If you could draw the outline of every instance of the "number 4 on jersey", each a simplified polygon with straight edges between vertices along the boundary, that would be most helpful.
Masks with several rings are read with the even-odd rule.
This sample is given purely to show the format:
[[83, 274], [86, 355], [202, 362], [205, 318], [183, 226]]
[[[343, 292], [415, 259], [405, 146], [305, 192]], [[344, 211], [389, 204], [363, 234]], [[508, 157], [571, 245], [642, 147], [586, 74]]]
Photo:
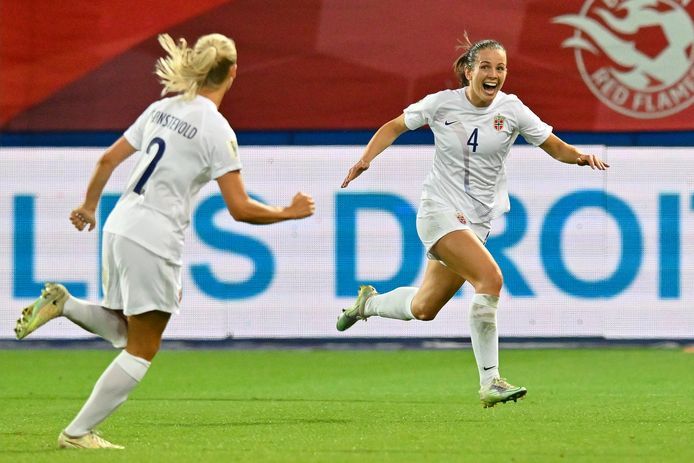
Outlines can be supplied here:
[[478, 136], [478, 130], [476, 127], [471, 134], [467, 141], [467, 146], [472, 146], [472, 152], [476, 152], [476, 149], [478, 145], [478, 140], [477, 142]]

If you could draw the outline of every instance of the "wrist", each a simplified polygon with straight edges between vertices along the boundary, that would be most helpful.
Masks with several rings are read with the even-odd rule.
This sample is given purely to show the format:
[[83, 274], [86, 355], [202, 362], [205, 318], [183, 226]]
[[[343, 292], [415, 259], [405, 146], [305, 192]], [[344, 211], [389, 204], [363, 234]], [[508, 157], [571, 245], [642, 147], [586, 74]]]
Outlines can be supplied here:
[[291, 220], [296, 218], [290, 206], [280, 208], [280, 212], [279, 216], [281, 220]]
[[89, 212], [93, 214], [95, 213], [96, 209], [96, 205], [88, 202], [84, 202], [79, 208], [85, 211], [85, 212]]

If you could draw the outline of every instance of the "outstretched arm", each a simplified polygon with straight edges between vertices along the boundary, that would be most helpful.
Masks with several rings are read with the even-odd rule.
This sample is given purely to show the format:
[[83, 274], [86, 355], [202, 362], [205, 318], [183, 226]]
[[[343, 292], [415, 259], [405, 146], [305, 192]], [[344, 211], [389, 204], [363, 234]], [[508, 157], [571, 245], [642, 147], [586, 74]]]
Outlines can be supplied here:
[[589, 165], [592, 169], [605, 170], [610, 166], [595, 155], [583, 153], [575, 147], [566, 143], [554, 134], [550, 134], [547, 140], [539, 146], [551, 156], [561, 162], [583, 166]]
[[347, 175], [341, 184], [341, 188], [347, 187], [349, 183], [370, 167], [370, 163], [378, 155], [387, 148], [403, 133], [409, 129], [405, 124], [403, 114], [381, 126], [368, 143], [360, 159], [350, 169]]
[[304, 218], [313, 214], [315, 210], [314, 202], [312, 197], [301, 192], [295, 194], [290, 205], [285, 207], [278, 207], [266, 205], [255, 200], [247, 194], [240, 171], [228, 172], [216, 179], [220, 190], [229, 211], [233, 218], [238, 221], [254, 224], [269, 224], [287, 220]]
[[95, 217], [95, 212], [104, 188], [115, 168], [136, 151], [136, 150], [124, 137], [120, 137], [117, 141], [106, 150], [97, 163], [89, 182], [83, 203], [71, 212], [70, 220], [75, 227], [81, 231], [87, 227], [88, 231], [92, 231], [95, 227], [96, 222]]

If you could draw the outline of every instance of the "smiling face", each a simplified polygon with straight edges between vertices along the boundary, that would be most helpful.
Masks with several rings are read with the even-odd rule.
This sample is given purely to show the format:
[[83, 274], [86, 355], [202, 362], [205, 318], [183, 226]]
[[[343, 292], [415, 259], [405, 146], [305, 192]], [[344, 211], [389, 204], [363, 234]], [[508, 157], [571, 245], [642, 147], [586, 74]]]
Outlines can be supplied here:
[[506, 78], [507, 70], [507, 63], [505, 50], [497, 48], [487, 48], [479, 50], [475, 62], [471, 68], [465, 68], [465, 75], [469, 82], [469, 85], [466, 90], [466, 95], [469, 101], [476, 107], [485, 107], [490, 105], [497, 94], [501, 89]]

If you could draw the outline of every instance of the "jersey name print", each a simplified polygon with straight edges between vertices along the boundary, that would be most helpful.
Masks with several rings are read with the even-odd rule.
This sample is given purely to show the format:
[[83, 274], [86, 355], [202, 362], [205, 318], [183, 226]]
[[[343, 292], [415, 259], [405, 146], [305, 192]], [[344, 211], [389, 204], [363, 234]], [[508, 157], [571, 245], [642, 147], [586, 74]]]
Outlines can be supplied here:
[[427, 124], [434, 133], [436, 142], [433, 164], [423, 186], [422, 198], [437, 201], [464, 212], [468, 220], [473, 223], [487, 222], [510, 210], [504, 165], [512, 145], [519, 134], [532, 144], [536, 146], [546, 141], [553, 128], [542, 121], [514, 95], [499, 92], [489, 107], [477, 107], [471, 104], [463, 89], [446, 90], [430, 95], [404, 109], [405, 123], [411, 131]]
[[171, 115], [158, 110], [151, 115], [151, 121], [176, 132], [189, 139], [192, 139], [197, 134], [198, 130], [196, 127], [172, 115]]

